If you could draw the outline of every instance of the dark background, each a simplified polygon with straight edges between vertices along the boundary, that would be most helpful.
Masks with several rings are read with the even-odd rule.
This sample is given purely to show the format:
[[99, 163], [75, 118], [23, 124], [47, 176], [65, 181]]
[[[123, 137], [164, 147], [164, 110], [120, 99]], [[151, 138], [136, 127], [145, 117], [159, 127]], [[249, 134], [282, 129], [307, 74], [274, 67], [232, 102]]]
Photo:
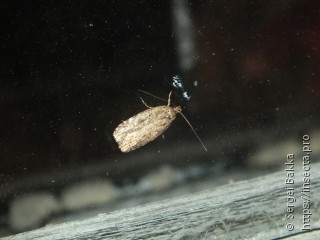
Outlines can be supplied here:
[[[167, 76], [171, 76], [174, 68], [174, 49], [172, 37], [169, 3], [151, 4], [146, 1], [138, 2], [108, 3], [108, 1], [67, 1], [63, 3], [36, 1], [13, 2], [2, 4], [2, 21], [1, 88], [1, 170], [6, 173], [24, 174], [24, 169], [28, 167], [28, 172], [42, 170], [44, 166], [49, 167], [71, 159], [75, 161], [86, 161], [93, 158], [101, 158], [118, 149], [111, 136], [113, 130], [121, 120], [126, 111], [132, 112], [137, 107], [131, 103], [138, 97], [132, 95], [147, 84], [157, 88], [163, 88], [162, 80]], [[167, 98], [168, 91], [164, 91], [163, 97]]]
[[[189, 10], [195, 49], [191, 58], [194, 64], [188, 69], [181, 67], [181, 57], [178, 53], [179, 43], [174, 25], [174, 1], [46, 1], [5, 1], [1, 3], [1, 14], [0, 145], [0, 174], [2, 185], [33, 174], [64, 170], [76, 166], [103, 161], [112, 161], [122, 154], [112, 136], [115, 127], [123, 120], [145, 109], [139, 98], [143, 97], [150, 106], [166, 104], [138, 92], [139, 88], [166, 99], [170, 90], [174, 90], [172, 101], [177, 105], [182, 105], [185, 114], [209, 149], [206, 159], [210, 159], [211, 143], [228, 144], [222, 137], [227, 133], [240, 134], [248, 130], [270, 128], [279, 133], [289, 131], [300, 134], [294, 131], [296, 125], [319, 119], [320, 29], [320, 10], [318, 1], [185, 1], [185, 5]], [[174, 152], [175, 146], [183, 146], [184, 142], [190, 141], [202, 151], [201, 146], [186, 124], [181, 119], [170, 128], [165, 136], [137, 151], [153, 148], [157, 151], [165, 146]], [[172, 77], [178, 74], [182, 79], [186, 89], [191, 95], [190, 102], [183, 98], [180, 90], [172, 88]], [[243, 153], [238, 149], [235, 155]]]

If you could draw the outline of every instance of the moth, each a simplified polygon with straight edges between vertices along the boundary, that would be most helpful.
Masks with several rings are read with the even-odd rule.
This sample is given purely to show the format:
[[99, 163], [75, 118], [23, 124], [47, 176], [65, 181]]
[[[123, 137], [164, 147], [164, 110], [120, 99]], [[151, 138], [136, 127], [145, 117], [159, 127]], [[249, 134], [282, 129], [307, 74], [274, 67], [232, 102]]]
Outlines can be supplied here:
[[207, 150], [205, 146], [186, 117], [182, 114], [182, 110], [180, 106], [174, 107], [170, 107], [171, 97], [171, 93], [170, 91], [167, 105], [152, 107], [148, 106], [141, 97], [143, 103], [148, 109], [139, 113], [128, 119], [124, 121], [114, 130], [113, 135], [120, 148], [121, 152], [129, 152], [139, 148], [143, 146], [152, 141], [164, 132], [171, 124], [179, 113], [186, 121], [202, 145], [206, 152]]

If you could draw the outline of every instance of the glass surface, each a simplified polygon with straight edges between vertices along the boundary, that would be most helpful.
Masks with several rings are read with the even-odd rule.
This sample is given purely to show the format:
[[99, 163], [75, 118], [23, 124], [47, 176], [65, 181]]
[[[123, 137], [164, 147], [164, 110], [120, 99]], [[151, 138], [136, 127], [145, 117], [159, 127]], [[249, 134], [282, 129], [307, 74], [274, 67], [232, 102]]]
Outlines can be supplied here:
[[[234, 181], [256, 177], [283, 170], [285, 156], [290, 153], [301, 155], [303, 136], [310, 136], [314, 162], [320, 158], [319, 104], [320, 100], [320, 40], [319, 3], [315, 1], [124, 1], [38, 1], [4, 1], [1, 5], [1, 54], [0, 113], [0, 237], [36, 229], [46, 225], [82, 219], [149, 202], [179, 196], [183, 193], [195, 193]], [[159, 131], [159, 136], [151, 141], [146, 135], [137, 140], [149, 143], [127, 153], [121, 152], [113, 136], [115, 128], [125, 120], [148, 109], [145, 104], [152, 107], [166, 105], [171, 91], [171, 107], [181, 106], [183, 113], [192, 126], [178, 113], [168, 128], [148, 129], [149, 133]], [[144, 116], [135, 119], [142, 132], [147, 126]], [[159, 114], [155, 112], [151, 121], [156, 128]]]

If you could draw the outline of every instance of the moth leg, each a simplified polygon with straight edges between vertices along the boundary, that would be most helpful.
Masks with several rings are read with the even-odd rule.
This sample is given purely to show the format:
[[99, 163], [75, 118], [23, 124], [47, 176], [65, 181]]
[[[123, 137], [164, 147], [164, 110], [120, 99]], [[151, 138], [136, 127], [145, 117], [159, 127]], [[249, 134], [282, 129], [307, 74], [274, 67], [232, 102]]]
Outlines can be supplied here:
[[142, 98], [140, 97], [141, 100], [144, 105], [148, 108], [153, 108], [149, 106], [148, 106]]
[[171, 95], [172, 91], [170, 91], [168, 99], [168, 103], [167, 106], [170, 107], [171, 99]]

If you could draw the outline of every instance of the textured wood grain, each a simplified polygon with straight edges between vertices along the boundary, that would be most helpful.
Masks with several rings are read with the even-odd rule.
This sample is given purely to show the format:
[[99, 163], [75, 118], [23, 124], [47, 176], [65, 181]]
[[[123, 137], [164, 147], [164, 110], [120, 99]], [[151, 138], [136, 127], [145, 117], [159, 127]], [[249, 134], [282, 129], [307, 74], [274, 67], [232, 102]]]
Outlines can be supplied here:
[[150, 108], [136, 115], [121, 123], [115, 130], [113, 134], [114, 137], [119, 146], [119, 147], [122, 152], [129, 152], [141, 147], [153, 140], [163, 133], [170, 125], [176, 117], [177, 113], [181, 112], [181, 108], [179, 107], [161, 106]]
[[[320, 213], [319, 209], [320, 201], [320, 163], [311, 164], [311, 190], [312, 202], [310, 211], [312, 212], [311, 227], [313, 231], [301, 231], [302, 202], [298, 199], [303, 181], [301, 164], [296, 166], [295, 173], [295, 187], [298, 200], [295, 204], [295, 229], [290, 233], [285, 227], [288, 221], [284, 217], [287, 212], [285, 182], [286, 173], [283, 169], [277, 173], [249, 180], [223, 186], [207, 191], [152, 203], [141, 206], [99, 215], [85, 220], [50, 226], [40, 229], [4, 238], [4, 240], [35, 239], [163, 239], [283, 239], [317, 239], [320, 223]], [[296, 238], [288, 237], [293, 234]]]

